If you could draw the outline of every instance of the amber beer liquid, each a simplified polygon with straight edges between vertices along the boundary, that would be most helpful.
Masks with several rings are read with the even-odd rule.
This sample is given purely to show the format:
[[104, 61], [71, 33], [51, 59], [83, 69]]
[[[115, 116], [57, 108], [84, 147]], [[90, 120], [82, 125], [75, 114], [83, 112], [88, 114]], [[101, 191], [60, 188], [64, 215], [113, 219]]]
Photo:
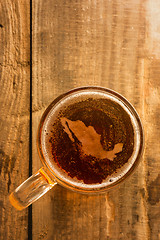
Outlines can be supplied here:
[[139, 153], [139, 148], [137, 148], [141, 140], [141, 132], [137, 134], [138, 125], [137, 120], [130, 110], [128, 106], [128, 101], [123, 98], [112, 91], [94, 87], [85, 87], [78, 90], [74, 90], [60, 98], [54, 105], [50, 107], [50, 111], [45, 117], [41, 132], [41, 142], [43, 155], [47, 164], [57, 176], [70, 185], [84, 189], [105, 187], [118, 181], [131, 170]]

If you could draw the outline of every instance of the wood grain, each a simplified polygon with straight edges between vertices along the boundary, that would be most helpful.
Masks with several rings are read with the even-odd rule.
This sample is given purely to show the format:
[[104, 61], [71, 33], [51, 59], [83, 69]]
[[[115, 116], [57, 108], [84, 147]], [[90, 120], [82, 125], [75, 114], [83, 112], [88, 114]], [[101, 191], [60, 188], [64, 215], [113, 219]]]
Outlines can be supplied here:
[[147, 174], [147, 181], [148, 213], [149, 222], [150, 230], [150, 238], [154, 240], [160, 239], [160, 227], [159, 229], [160, 221], [159, 213], [160, 203], [160, 187], [159, 189], [160, 177], [159, 173], [160, 165], [160, 141], [159, 143], [160, 128], [159, 124], [160, 120], [160, 83], [159, 79], [160, 73], [160, 18], [159, 14], [160, 8], [160, 1], [154, 1], [154, 4], [151, 0], [147, 2], [147, 13], [148, 11], [147, 19], [149, 23], [147, 31], [146, 47], [148, 55], [147, 64], [147, 68], [145, 74], [145, 76], [147, 83], [145, 102], [146, 108], [145, 112], [146, 128], [146, 161], [148, 165]]
[[30, 23], [29, 19], [30, 11], [28, 2], [19, 0], [11, 1], [0, 1], [0, 107], [1, 105], [0, 117], [0, 187], [0, 239], [4, 240], [23, 239], [23, 240], [28, 238], [28, 211], [27, 209], [22, 212], [19, 212], [13, 208], [9, 202], [9, 193], [15, 189], [18, 185], [28, 177], [29, 155], [29, 113], [30, 109], [29, 98], [30, 94], [29, 89], [30, 81], [29, 77], [30, 71], [30, 65], [29, 61], [30, 57], [30, 48], [29, 41], [30, 37], [29, 32]]
[[63, 0], [57, 1], [42, 0], [33, 2], [33, 128], [33, 170], [36, 171], [41, 165], [36, 149], [36, 141], [37, 127], [44, 110], [55, 97], [71, 88], [86, 85], [98, 85], [111, 88], [124, 95], [136, 108], [143, 122], [146, 138], [145, 152], [141, 164], [133, 175], [124, 183], [117, 188], [104, 195], [96, 196], [85, 196], [71, 192], [58, 186], [33, 205], [33, 239], [83, 240], [106, 239], [112, 240], [129, 239], [145, 240], [154, 239], [160, 239], [160, 219], [159, 215], [160, 199], [159, 185], [160, 181], [159, 169], [160, 161], [159, 133], [160, 87], [159, 81], [160, 63], [160, 30], [159, 17], [160, 5], [158, 0], [145, 0], [87, 1], [67, 1]]

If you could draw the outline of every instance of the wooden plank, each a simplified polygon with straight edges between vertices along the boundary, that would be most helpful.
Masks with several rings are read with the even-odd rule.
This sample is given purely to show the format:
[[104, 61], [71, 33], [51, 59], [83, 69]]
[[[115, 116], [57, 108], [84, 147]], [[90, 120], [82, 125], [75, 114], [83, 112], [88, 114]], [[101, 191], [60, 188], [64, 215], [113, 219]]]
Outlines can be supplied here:
[[14, 209], [9, 202], [9, 194], [23, 181], [28, 177], [29, 155], [29, 114], [30, 108], [29, 99], [30, 94], [29, 90], [30, 80], [30, 35], [29, 37], [30, 29], [30, 9], [29, 2], [20, 0], [10, 1], [0, 1], [0, 107], [1, 105], [0, 117], [0, 187], [0, 239], [4, 240], [15, 239], [28, 239], [28, 211], [27, 209], [21, 212]]
[[147, 11], [148, 31], [146, 45], [146, 49], [148, 57], [148, 67], [145, 76], [147, 80], [146, 95], [145, 99], [146, 109], [145, 113], [146, 129], [146, 161], [148, 164], [148, 169], [146, 181], [147, 181], [147, 187], [148, 207], [148, 214], [150, 230], [150, 239], [157, 240], [155, 239], [160, 239], [160, 218], [159, 214], [160, 204], [160, 187], [159, 189], [160, 177], [159, 173], [160, 165], [160, 141], [159, 143], [160, 128], [159, 124], [160, 120], [160, 83], [159, 79], [160, 73], [160, 18], [159, 14], [160, 8], [160, 2], [157, 0], [153, 2], [150, 0], [147, 3]]
[[56, 1], [42, 0], [33, 2], [33, 142], [33, 154], [34, 158], [32, 170], [36, 171], [41, 165], [36, 149], [36, 135], [38, 123], [44, 110], [55, 97], [71, 88], [86, 85], [99, 85], [111, 88], [124, 95], [136, 108], [143, 121], [146, 137], [146, 146], [144, 156], [140, 165], [134, 174], [124, 183], [117, 188], [104, 195], [96, 196], [85, 196], [71, 192], [58, 186], [33, 205], [33, 239], [40, 239], [77, 240], [104, 239], [114, 240], [123, 239], [159, 239], [160, 235], [158, 226], [160, 222], [159, 212], [159, 174], [158, 176], [160, 149], [157, 141], [159, 130], [159, 90], [159, 32], [158, 13], [160, 9], [158, 1], [144, 0], [88, 1], [84, 0], [80, 1]]

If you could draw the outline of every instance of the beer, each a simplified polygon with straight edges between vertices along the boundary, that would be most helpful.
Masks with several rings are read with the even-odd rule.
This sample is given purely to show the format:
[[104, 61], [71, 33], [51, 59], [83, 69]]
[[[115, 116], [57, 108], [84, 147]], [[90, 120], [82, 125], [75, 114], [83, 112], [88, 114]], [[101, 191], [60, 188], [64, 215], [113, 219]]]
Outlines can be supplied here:
[[90, 90], [86, 90], [74, 93], [64, 97], [53, 106], [44, 121], [42, 132], [42, 150], [47, 163], [50, 165], [54, 173], [73, 185], [93, 186], [99, 184], [105, 185], [115, 181], [122, 177], [131, 167], [133, 163], [132, 155], [133, 155], [135, 151], [136, 139], [135, 135], [136, 127], [134, 120], [125, 104], [119, 99], [102, 91], [96, 90]]
[[117, 93], [109, 89], [98, 87], [81, 87], [70, 91], [56, 98], [46, 109], [41, 119], [38, 130], [37, 143], [39, 155], [44, 166], [24, 182], [10, 194], [9, 200], [15, 208], [21, 210], [28, 206], [57, 184], [57, 183], [71, 190], [82, 193], [97, 193], [104, 192], [124, 181], [134, 170], [138, 164], [143, 151], [144, 141], [143, 130], [141, 122], [139, 117], [132, 105], [123, 97]]

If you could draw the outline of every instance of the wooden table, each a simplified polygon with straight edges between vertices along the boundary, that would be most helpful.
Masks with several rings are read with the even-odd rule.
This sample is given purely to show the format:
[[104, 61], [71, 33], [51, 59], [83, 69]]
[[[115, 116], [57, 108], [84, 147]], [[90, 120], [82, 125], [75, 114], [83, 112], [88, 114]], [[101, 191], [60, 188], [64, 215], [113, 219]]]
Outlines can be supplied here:
[[[80, 0], [69, 1], [63, 0], [5, 0], [0, 3], [0, 103], [0, 212], [0, 239], [9, 240], [23, 240], [27, 239], [40, 240], [130, 240], [160, 240], [160, 104], [160, 0]], [[145, 151], [141, 163], [135, 173], [124, 183], [104, 195], [96, 196], [86, 196], [71, 192], [59, 186], [52, 190], [40, 199], [29, 208], [19, 212], [10, 205], [8, 197], [11, 192], [33, 172], [37, 171], [42, 165], [37, 154], [36, 143], [37, 127], [43, 112], [52, 100], [62, 93], [72, 88], [86, 85], [103, 86], [117, 91], [128, 99], [136, 108], [143, 122], [145, 133]]]

